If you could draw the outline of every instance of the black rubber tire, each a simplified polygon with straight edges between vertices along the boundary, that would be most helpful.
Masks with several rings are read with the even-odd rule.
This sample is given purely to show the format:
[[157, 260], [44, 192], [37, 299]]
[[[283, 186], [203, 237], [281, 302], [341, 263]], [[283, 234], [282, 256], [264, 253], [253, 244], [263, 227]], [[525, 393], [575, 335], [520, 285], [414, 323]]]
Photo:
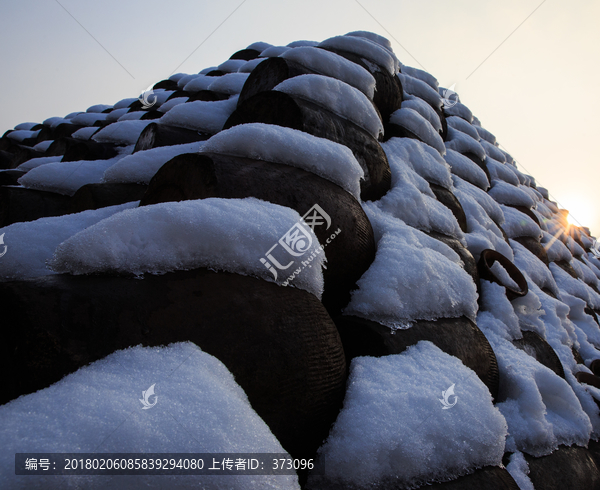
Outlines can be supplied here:
[[0, 187], [0, 228], [18, 222], [24, 222], [36, 220], [45, 217], [59, 216], [70, 213], [70, 197], [50, 192], [24, 188], [20, 187]]
[[152, 90], [162, 89], [166, 90], [173, 91], [177, 90], [178, 86], [176, 82], [173, 80], [165, 79], [158, 82], [153, 85]]
[[469, 250], [461, 244], [458, 239], [433, 231], [426, 234], [441, 241], [450, 247], [453, 251], [457, 253], [463, 262], [464, 266], [463, 267], [466, 272], [472, 277], [477, 288], [479, 288], [479, 275], [477, 267], [477, 263]]
[[332, 218], [331, 227], [316, 226], [314, 230], [321, 244], [325, 244], [328, 237], [338, 228], [342, 230], [326, 247], [327, 267], [324, 271], [325, 289], [322, 300], [329, 312], [335, 314], [348, 303], [356, 282], [370, 266], [375, 256], [375, 244], [372, 227], [359, 202], [347, 192], [335, 184], [309, 172], [288, 165], [217, 154], [184, 154], [176, 157], [163, 166], [152, 179], [140, 205], [146, 205], [164, 202], [214, 197], [225, 198], [243, 198], [252, 196], [276, 204], [294, 209], [302, 216], [316, 203]]
[[13, 319], [0, 346], [0, 363], [3, 373], [0, 403], [48, 386], [68, 374], [117, 350], [137, 345], [156, 346], [182, 341], [191, 341], [224, 363], [244, 390], [257, 413], [267, 424], [286, 450], [295, 458], [312, 458], [335, 420], [344, 396], [346, 366], [341, 342], [335, 326], [317, 298], [308, 292], [241, 275], [198, 269], [148, 276], [143, 279], [101, 276], [49, 276], [28, 281], [0, 283], [0, 293], [6, 303], [4, 317]]
[[[528, 288], [527, 281], [519, 270], [508, 258], [496, 251], [491, 249], [486, 249], [481, 252], [478, 264], [478, 269], [480, 278], [491, 282], [495, 282], [506, 288], [507, 298], [512, 301], [518, 297], [524, 297], [528, 292]], [[511, 278], [518, 286], [519, 290], [506, 286], [498, 280], [490, 268], [496, 260], [505, 269]]]
[[0, 169], [12, 169], [15, 167], [14, 164], [15, 156], [14, 154], [4, 150], [0, 150]]
[[238, 102], [238, 106], [251, 97], [259, 93], [269, 91], [282, 82], [287, 79], [306, 74], [314, 74], [317, 73], [293, 61], [278, 57], [271, 57], [262, 62], [251, 72], [246, 81], [239, 96]]
[[339, 116], [312, 102], [277, 91], [260, 92], [248, 99], [236, 109], [226, 122], [223, 129], [227, 129], [237, 125], [256, 122], [277, 125], [298, 130], [345, 145], [350, 148], [365, 173], [365, 180], [361, 181], [361, 200], [379, 200], [391, 188], [391, 173], [386, 155], [378, 141], [369, 133], [352, 122]]
[[348, 51], [326, 47], [320, 47], [341, 56], [361, 66], [371, 73], [374, 77], [376, 82], [375, 92], [373, 101], [380, 113], [382, 121], [388, 121], [392, 113], [401, 107], [403, 96], [403, 91], [401, 83], [398, 77], [389, 73], [385, 68], [378, 65], [370, 59], [367, 63], [363, 58], [356, 54]]
[[522, 331], [523, 338], [512, 341], [513, 345], [531, 356], [543, 365], [550, 369], [563, 379], [565, 379], [565, 375], [563, 366], [558, 356], [550, 344], [535, 332], [529, 331]]
[[373, 321], [353, 316], [344, 315], [333, 317], [340, 333], [348, 366], [354, 357], [363, 356], [371, 356], [378, 357], [400, 353], [422, 340], [430, 341], [443, 351], [460, 359], [465, 365], [473, 370], [488, 388], [493, 398], [497, 400], [499, 387], [499, 372], [495, 354], [486, 337], [473, 322], [464, 317], [452, 319], [439, 319], [432, 321], [421, 320], [414, 322], [413, 327], [393, 331], [388, 327]]
[[201, 90], [190, 95], [187, 102], [200, 101], [219, 101], [228, 99], [231, 95], [208, 90]]
[[526, 459], [529, 465], [530, 472], [528, 476], [537, 490], [600, 490], [600, 471], [590, 451], [586, 448], [575, 446], [568, 447], [561, 446], [551, 454], [538, 458], [525, 454]]
[[133, 153], [159, 147], [183, 144], [207, 140], [211, 135], [202, 133], [192, 130], [169, 126], [163, 124], [149, 123], [141, 133], [135, 145]]
[[481, 160], [478, 156], [473, 153], [469, 152], [464, 152], [466, 153], [462, 154], [471, 160], [479, 166], [484, 172], [491, 186], [492, 180], [491, 175], [484, 160]]
[[75, 194], [71, 197], [70, 212], [74, 213], [122, 204], [129, 202], [141, 200], [149, 186], [143, 184], [127, 183], [99, 183], [97, 184], [87, 184], [79, 188]]
[[70, 137], [63, 137], [53, 141], [46, 151], [45, 156], [57, 156], [64, 155], [61, 161], [66, 162], [84, 160], [103, 160], [111, 158], [117, 155], [117, 151], [115, 145], [107, 143], [99, 143], [92, 140], [81, 140]]
[[260, 51], [253, 49], [244, 49], [236, 52], [228, 59], [237, 60], [242, 60], [249, 61], [258, 58], [260, 54]]
[[463, 208], [456, 196], [449, 190], [439, 185], [430, 182], [429, 184], [432, 191], [435, 195], [438, 201], [439, 201], [444, 205], [451, 210], [457, 221], [463, 233], [467, 233], [467, 219]]
[[18, 179], [27, 173], [24, 171], [14, 169], [4, 170], [4, 171], [0, 172], [0, 186], [13, 185], [18, 185]]
[[539, 259], [547, 266], [549, 266], [549, 261], [547, 253], [545, 247], [537, 240], [533, 237], [518, 237], [512, 239], [514, 240], [522, 245]]

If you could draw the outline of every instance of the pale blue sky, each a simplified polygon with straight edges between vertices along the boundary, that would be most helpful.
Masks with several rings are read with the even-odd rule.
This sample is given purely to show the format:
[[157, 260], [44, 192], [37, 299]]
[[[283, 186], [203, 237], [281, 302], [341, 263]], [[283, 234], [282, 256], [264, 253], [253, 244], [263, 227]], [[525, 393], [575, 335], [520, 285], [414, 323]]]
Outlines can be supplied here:
[[600, 183], [600, 167], [594, 151], [598, 140], [596, 118], [600, 113], [600, 99], [597, 81], [600, 77], [600, 1], [565, 2], [557, 0], [508, 0], [501, 2], [474, 0], [429, 0], [425, 1], [379, 0], [305, 0], [299, 3], [288, 0], [155, 1], [79, 0], [4, 0], [0, 5], [0, 58], [4, 67], [0, 84], [0, 134], [22, 121], [42, 122], [45, 118], [84, 110], [97, 103], [112, 104], [125, 97], [137, 97], [141, 91], [175, 71], [193, 73], [225, 61], [231, 54], [258, 40], [277, 45], [303, 39], [318, 41], [353, 30], [370, 30], [389, 38], [399, 59], [406, 64], [427, 69], [445, 86], [455, 83], [462, 100], [520, 164], [520, 168], [530, 174], [582, 223], [600, 234], [600, 217], [597, 188]]

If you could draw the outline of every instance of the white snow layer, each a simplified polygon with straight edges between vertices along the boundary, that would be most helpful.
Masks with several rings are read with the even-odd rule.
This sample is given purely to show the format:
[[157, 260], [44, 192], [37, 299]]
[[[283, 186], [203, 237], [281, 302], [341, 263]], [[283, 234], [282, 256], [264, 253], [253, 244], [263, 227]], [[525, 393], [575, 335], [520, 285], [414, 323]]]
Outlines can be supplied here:
[[484, 149], [479, 142], [475, 140], [462, 131], [456, 129], [449, 125], [448, 130], [447, 140], [445, 143], [446, 148], [457, 151], [462, 154], [467, 153], [472, 153], [477, 156], [481, 160], [486, 160], [486, 154]]
[[32, 169], [49, 163], [59, 162], [63, 159], [63, 155], [57, 155], [59, 156], [54, 156], [33, 158], [23, 163], [17, 167], [17, 170], [28, 171]]
[[451, 116], [446, 118], [447, 124], [455, 129], [461, 131], [471, 137], [478, 142], [480, 141], [480, 137], [476, 127], [459, 117], [455, 116]]
[[351, 121], [368, 132], [377, 140], [383, 133], [383, 125], [373, 103], [359, 90], [342, 81], [322, 75], [308, 74], [288, 79], [277, 85], [273, 90], [279, 91], [311, 101], [315, 102], [336, 114]]
[[401, 68], [400, 70], [402, 73], [421, 80], [428, 84], [431, 88], [437, 91], [439, 87], [439, 83], [437, 79], [432, 75], [425, 71], [420, 69], [401, 64]]
[[464, 180], [486, 191], [489, 188], [490, 184], [484, 170], [469, 158], [456, 151], [451, 149], [446, 150], [445, 158], [446, 162], [450, 165], [452, 173]]
[[153, 122], [152, 120], [137, 120], [133, 121], [122, 121], [113, 123], [105, 127], [92, 136], [92, 140], [102, 143], [113, 143], [116, 145], [135, 145], [141, 133], [147, 125]]
[[521, 450], [536, 456], [548, 454], [560, 444], [570, 445], [575, 444], [586, 445], [592, 432], [592, 426], [577, 397], [567, 382], [525, 352], [515, 347], [511, 342], [497, 334], [489, 325], [490, 317], [480, 314], [476, 322], [488, 339], [496, 355], [500, 374], [500, 402], [496, 404], [508, 424], [509, 436], [507, 440], [507, 451]]
[[407, 328], [411, 322], [419, 319], [456, 318], [464, 315], [474, 320], [477, 310], [477, 291], [471, 276], [466, 273], [457, 254], [443, 243], [409, 226], [379, 209], [375, 203], [367, 202], [362, 204], [373, 226], [377, 243], [377, 253], [374, 261], [357, 283], [358, 289], [353, 291], [351, 301], [344, 311], [345, 315], [353, 315], [372, 320], [393, 328]]
[[48, 163], [37, 167], [31, 170], [17, 181], [26, 188], [42, 190], [70, 196], [74, 195], [77, 190], [84, 185], [92, 183], [99, 183], [107, 169], [133, 151], [133, 146], [122, 148], [122, 153], [108, 160], [61, 162]]
[[401, 108], [407, 108], [412, 109], [418, 112], [423, 117], [429, 121], [436, 131], [442, 131], [442, 126], [441, 121], [438, 115], [429, 104], [420, 98], [411, 95], [407, 95], [407, 97], [403, 100], [401, 104]]
[[139, 202], [130, 203], [56, 217], [41, 218], [35, 221], [15, 223], [0, 229], [0, 235], [4, 235], [4, 242], [10, 249], [10, 260], [0, 261], [0, 280], [22, 279], [53, 274], [51, 270], [46, 267], [46, 261], [51, 259], [56, 247], [65, 240], [82, 230], [118, 212], [136, 207]]
[[319, 138], [300, 131], [275, 125], [271, 125], [259, 123], [250, 123], [236, 126], [212, 136], [204, 145], [201, 151], [219, 153], [285, 164], [303, 169], [316, 174], [339, 185], [360, 200], [360, 181], [364, 176], [364, 172], [349, 148], [342, 145], [323, 138]]
[[446, 152], [443, 140], [438, 131], [432, 126], [428, 120], [415, 110], [408, 108], [401, 108], [392, 113], [389, 121], [410, 131], [414, 134], [423, 142], [436, 149], [443, 156]]
[[404, 92], [421, 99], [428, 103], [434, 109], [441, 109], [442, 103], [442, 99], [436, 90], [429, 86], [426, 82], [403, 73], [397, 75], [400, 80]]
[[283, 58], [297, 63], [322, 75], [331, 77], [342, 81], [354, 87], [359, 90], [372, 100], [374, 95], [375, 85], [375, 79], [368, 71], [359, 65], [348, 60], [332, 52], [326, 50], [313, 47], [298, 47], [300, 48], [290, 49], [279, 56]]
[[413, 170], [427, 181], [441, 186], [449, 190], [453, 190], [452, 178], [449, 165], [445, 161], [438, 151], [423, 142], [408, 138], [392, 138], [381, 145], [388, 156], [393, 155], [408, 163]]
[[[493, 404], [489, 391], [472, 370], [464, 366], [457, 358], [444, 353], [430, 342], [421, 341], [401, 354], [381, 357], [359, 357], [352, 360], [343, 408], [338, 417], [324, 446], [318, 451], [324, 461], [327, 478], [350, 488], [391, 484], [409, 488], [425, 481], [451, 479], [485, 465], [501, 465], [507, 428], [505, 420]], [[450, 409], [443, 409], [444, 392], [453, 387], [455, 394], [444, 401], [448, 404], [455, 403]]]
[[505, 222], [503, 225], [503, 229], [510, 238], [529, 236], [536, 238], [541, 238], [542, 232], [539, 226], [530, 217], [518, 210], [509, 206], [501, 205], [505, 218]]
[[203, 142], [194, 142], [192, 143], [160, 147], [137, 152], [124, 158], [106, 170], [103, 176], [102, 182], [109, 183], [139, 183], [148, 184], [157, 171], [167, 162], [176, 156], [181, 154], [198, 152], [202, 148]]
[[488, 190], [488, 194], [498, 203], [513, 206], [523, 206], [530, 209], [535, 206], [535, 202], [529, 194], [519, 187], [514, 186], [499, 180], [494, 180], [492, 188]]
[[372, 32], [368, 31], [352, 31], [344, 35], [348, 36], [353, 36], [358, 37], [365, 38], [374, 42], [382, 46], [388, 50], [393, 52], [391, 42], [386, 38], [382, 36]]
[[328, 39], [320, 43], [318, 47], [329, 48], [350, 52], [376, 64], [385, 69], [392, 75], [398, 73], [399, 67], [399, 62], [395, 55], [387, 49], [379, 44], [363, 37], [349, 36], [337, 36]]
[[[48, 264], [51, 269], [60, 273], [80, 274], [122, 272], [140, 275], [147, 273], [160, 274], [177, 270], [188, 270], [204, 267], [258, 277], [281, 285], [286, 277], [275, 280], [260, 260], [288, 231], [299, 223], [300, 217], [295, 210], [251, 198], [241, 199], [211, 199], [163, 203], [135, 208], [118, 213], [78, 233], [59, 245]], [[310, 228], [298, 224], [304, 239], [297, 242], [296, 252], [306, 251], [296, 259], [292, 270], [300, 267], [300, 259], [314, 254], [313, 267], [303, 268], [292, 285], [305, 290], [320, 298], [323, 290], [322, 266], [325, 259], [321, 253], [318, 240]], [[281, 251], [278, 246], [279, 262], [285, 265], [295, 258]]]
[[235, 96], [228, 99], [219, 101], [195, 101], [177, 105], [169, 110], [169, 111], [157, 121], [161, 124], [179, 127], [213, 134], [220, 131], [229, 117], [237, 107], [237, 101], [238, 97]]
[[[15, 489], [51, 489], [74, 488], [99, 489], [160, 488], [181, 489], [194, 487], [214, 490], [235, 488], [240, 490], [259, 488], [300, 490], [296, 476], [212, 476], [196, 475], [156, 477], [147, 475], [111, 476], [17, 476], [7, 469], [14, 467], [15, 453], [35, 450], [42, 452], [86, 452], [154, 453], [159, 452], [188, 453], [263, 452], [286, 453], [268, 427], [252, 408], [245, 393], [225, 366], [216, 358], [204, 352], [192, 343], [178, 343], [164, 347], [144, 348], [139, 346], [116, 352], [69, 375], [48, 388], [12, 401], [0, 408], [0, 437], [3, 442], [0, 452], [0, 487]], [[143, 410], [138, 398], [153, 384], [157, 397], [149, 400], [157, 404], [149, 410]]]
[[[398, 139], [400, 146], [386, 143], [382, 145], [387, 156], [390, 167], [392, 180], [390, 190], [379, 200], [375, 202], [378, 207], [387, 213], [418, 229], [428, 232], [433, 230], [462, 240], [463, 235], [459, 225], [451, 210], [437, 200], [427, 181], [415, 171], [410, 159], [415, 160], [420, 157], [425, 160], [429, 159], [438, 164], [426, 151], [419, 155], [418, 151], [400, 151], [404, 146], [405, 139]], [[417, 169], [425, 166], [417, 164]], [[426, 146], [414, 148], [418, 150]]]
[[[214, 92], [232, 95], [240, 93], [249, 74], [247, 73], [228, 73], [217, 78], [209, 85], [208, 90], [214, 91]], [[239, 61], [237, 60], [228, 60], [231, 61]]]

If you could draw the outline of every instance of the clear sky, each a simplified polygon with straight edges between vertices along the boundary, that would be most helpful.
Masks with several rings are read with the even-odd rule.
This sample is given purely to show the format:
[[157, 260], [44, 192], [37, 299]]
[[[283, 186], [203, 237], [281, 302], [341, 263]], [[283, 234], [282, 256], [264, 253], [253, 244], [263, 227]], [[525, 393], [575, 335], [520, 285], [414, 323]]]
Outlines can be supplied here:
[[599, 199], [600, 167], [594, 150], [599, 141], [595, 119], [600, 113], [600, 29], [600, 1], [584, 0], [569, 2], [554, 0], [506, 0], [499, 2], [476, 0], [357, 0], [228, 0], [212, 1], [104, 0], [3, 0], [0, 4], [0, 58], [4, 70], [0, 82], [0, 134], [21, 122], [40, 122], [49, 117], [87, 109], [97, 103], [112, 104], [125, 97], [136, 97], [150, 85], [176, 72], [194, 73], [227, 60], [231, 54], [258, 40], [281, 46], [302, 38], [318, 41], [354, 30], [371, 30], [388, 38], [402, 63], [428, 70], [446, 87], [454, 84], [462, 100], [518, 162], [520, 169], [534, 176], [564, 208], [596, 235], [600, 233]]

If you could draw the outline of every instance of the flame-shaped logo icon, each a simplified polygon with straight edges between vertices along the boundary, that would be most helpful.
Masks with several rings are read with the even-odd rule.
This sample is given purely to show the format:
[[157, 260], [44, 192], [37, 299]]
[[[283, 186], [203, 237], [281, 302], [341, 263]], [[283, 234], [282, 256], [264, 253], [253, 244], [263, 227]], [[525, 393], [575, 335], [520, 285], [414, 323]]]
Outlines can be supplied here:
[[[443, 404], [443, 409], [449, 409], [456, 405], [458, 398], [455, 394], [454, 391], [455, 384], [452, 384], [447, 390], [443, 391], [442, 390], [442, 394], [443, 398], [438, 400]], [[451, 404], [448, 399], [452, 396], [454, 396], [454, 402]]]
[[[144, 91], [143, 91], [139, 98], [139, 99], [142, 104], [142, 109], [145, 110], [150, 109], [157, 101], [157, 97], [153, 91], [153, 85], [151, 85]], [[149, 97], [153, 97], [152, 101]]]
[[[138, 400], [144, 405], [142, 409], [149, 409], [156, 405], [157, 401], [157, 396], [154, 391], [154, 388], [155, 384], [154, 384], [150, 386], [148, 390], [142, 392], [143, 398]], [[150, 403], [149, 400], [151, 396], [155, 397], [154, 403]]]
[[454, 90], [456, 84], [454, 83], [448, 88], [444, 90], [442, 99], [445, 107], [450, 108], [457, 104], [459, 100], [458, 94]]
[[0, 245], [4, 246], [3, 247], [3, 251], [0, 253], [0, 257], [4, 256], [6, 254], [7, 250], [7, 246], [5, 245], [4, 244], [4, 232], [1, 236], [0, 234]]

